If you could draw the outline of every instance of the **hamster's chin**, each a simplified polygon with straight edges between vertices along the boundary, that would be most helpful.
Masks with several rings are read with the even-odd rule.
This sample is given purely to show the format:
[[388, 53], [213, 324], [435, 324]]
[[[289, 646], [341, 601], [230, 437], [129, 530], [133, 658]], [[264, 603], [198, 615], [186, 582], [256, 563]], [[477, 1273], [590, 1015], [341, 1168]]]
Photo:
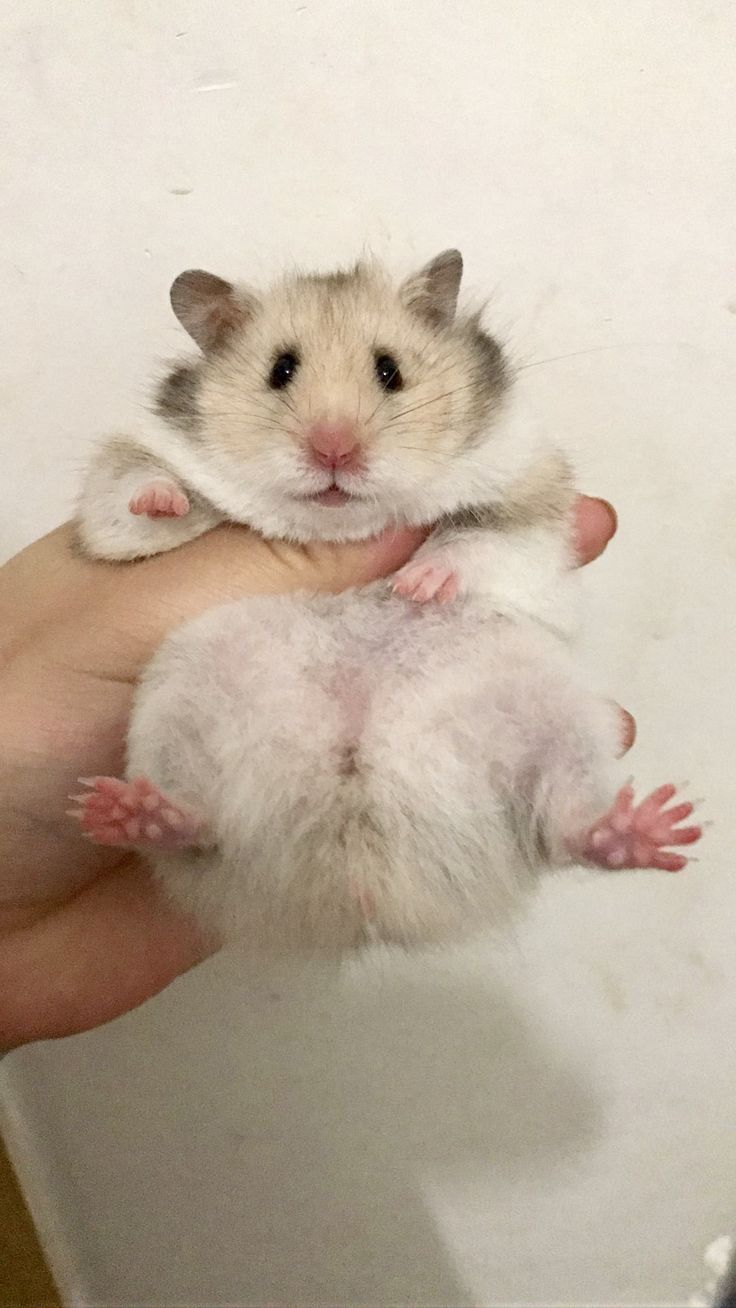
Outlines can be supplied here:
[[333, 487], [307, 497], [285, 496], [277, 502], [253, 506], [249, 518], [250, 524], [265, 536], [305, 543], [317, 540], [340, 542], [358, 540], [377, 535], [391, 525], [396, 525], [396, 511], [372, 500], [362, 499]]

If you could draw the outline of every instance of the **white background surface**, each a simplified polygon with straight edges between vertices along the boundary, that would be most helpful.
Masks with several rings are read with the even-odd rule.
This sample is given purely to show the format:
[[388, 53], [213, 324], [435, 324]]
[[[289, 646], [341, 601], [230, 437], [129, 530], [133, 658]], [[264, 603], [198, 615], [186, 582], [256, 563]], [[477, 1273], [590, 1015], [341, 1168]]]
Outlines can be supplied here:
[[731, 0], [461, 0], [454, 15], [443, 1], [197, 0], [6, 0], [2, 10], [2, 514], [0, 549], [6, 555], [67, 516], [85, 450], [96, 433], [135, 415], [152, 362], [181, 345], [166, 302], [171, 277], [192, 264], [258, 280], [292, 260], [326, 266], [368, 244], [403, 267], [453, 243], [464, 249], [471, 293], [492, 292], [489, 317], [523, 362], [572, 355], [522, 374], [536, 404], [579, 462], [581, 484], [617, 502], [620, 538], [587, 578], [591, 614], [586, 653], [606, 686], [637, 713], [641, 735], [630, 765], [641, 785], [690, 776], [715, 820], [697, 866], [681, 877], [570, 878], [548, 886], [531, 918], [501, 950], [486, 942], [433, 959], [374, 959], [344, 971], [248, 972], [224, 958], [207, 965], [142, 1010], [98, 1033], [17, 1054], [4, 1064], [3, 1104], [22, 1169], [66, 1288], [82, 1303], [430, 1304], [683, 1302], [700, 1285], [702, 1249], [736, 1218], [736, 965], [732, 855], [736, 561], [736, 13]]

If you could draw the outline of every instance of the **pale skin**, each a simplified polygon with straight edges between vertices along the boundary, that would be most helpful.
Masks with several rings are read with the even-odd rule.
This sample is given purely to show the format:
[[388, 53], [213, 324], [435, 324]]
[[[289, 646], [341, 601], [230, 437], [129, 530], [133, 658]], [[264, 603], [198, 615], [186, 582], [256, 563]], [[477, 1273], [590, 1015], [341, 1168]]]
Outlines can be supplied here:
[[[242, 528], [220, 528], [170, 553], [132, 564], [111, 565], [78, 558], [71, 549], [72, 529], [68, 524], [31, 546], [0, 569], [0, 863], [0, 1049], [92, 1029], [136, 1007], [212, 952], [214, 945], [162, 901], [144, 864], [131, 853], [85, 843], [66, 813], [78, 777], [122, 773], [124, 736], [137, 676], [167, 633], [186, 619], [218, 603], [247, 595], [281, 593], [305, 588], [336, 591], [391, 573], [406, 562], [423, 538], [413, 531], [355, 545], [294, 547], [266, 541]], [[615, 513], [603, 500], [580, 498], [574, 526], [579, 563], [589, 563], [603, 551], [616, 530]], [[634, 720], [622, 711], [622, 752], [634, 742]]]

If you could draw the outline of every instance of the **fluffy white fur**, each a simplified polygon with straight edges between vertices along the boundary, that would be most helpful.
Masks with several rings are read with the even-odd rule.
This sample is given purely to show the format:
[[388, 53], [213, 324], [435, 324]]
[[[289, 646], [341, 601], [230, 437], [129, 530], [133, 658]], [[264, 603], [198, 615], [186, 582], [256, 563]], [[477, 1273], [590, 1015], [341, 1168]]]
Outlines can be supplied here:
[[409, 945], [451, 938], [504, 922], [534, 886], [543, 868], [571, 862], [565, 838], [588, 827], [610, 800], [608, 770], [616, 748], [616, 721], [611, 709], [581, 689], [560, 641], [531, 621], [501, 616], [484, 600], [418, 608], [375, 587], [337, 597], [249, 599], [218, 608], [183, 626], [159, 650], [142, 681], [129, 733], [129, 775], [144, 775], [207, 819], [211, 847], [155, 858], [157, 873], [170, 895], [220, 935], [267, 948], [345, 949], [374, 939]]
[[[471, 317], [436, 325], [410, 306], [414, 279], [396, 288], [379, 267], [360, 267], [335, 286], [329, 278], [292, 277], [257, 300], [248, 297], [249, 312], [236, 321], [224, 345], [207, 356], [198, 387], [197, 412], [201, 431], [194, 436], [153, 417], [133, 436], [116, 438], [99, 449], [82, 494], [78, 521], [82, 543], [97, 557], [126, 558], [170, 548], [223, 519], [246, 523], [268, 536], [301, 541], [362, 539], [393, 523], [429, 524], [464, 505], [503, 503], [509, 492], [545, 452], [541, 436], [507, 396], [505, 387], [491, 380], [481, 342], [491, 343]], [[326, 508], [304, 498], [327, 488], [333, 479], [329, 472], [312, 466], [306, 456], [304, 432], [310, 421], [347, 417], [355, 422], [369, 457], [364, 473], [338, 472], [334, 480], [354, 497], [346, 507]], [[169, 475], [197, 496], [208, 510], [176, 521], [128, 522], [127, 505], [133, 489], [154, 475]], [[293, 345], [299, 348], [302, 363], [288, 391], [270, 391], [266, 380], [275, 355]], [[374, 352], [380, 348], [397, 356], [406, 385], [396, 393], [381, 392], [374, 374]]]
[[[591, 824], [609, 800], [608, 766], [617, 745], [615, 715], [580, 686], [565, 645], [572, 626], [564, 478], [550, 486], [541, 438], [510, 402], [487, 339], [471, 319], [452, 320], [460, 266], [453, 255], [396, 289], [379, 269], [361, 269], [341, 279], [292, 278], [262, 298], [236, 291], [215, 279], [187, 273], [173, 302], [207, 353], [188, 430], [157, 420], [136, 437], [103, 446], [90, 472], [80, 506], [80, 539], [89, 551], [105, 558], [131, 558], [167, 549], [224, 519], [247, 523], [267, 535], [302, 540], [363, 538], [394, 522], [429, 523], [478, 505], [500, 510], [498, 527], [442, 528], [420, 551], [457, 571], [461, 596], [454, 604], [417, 606], [380, 584], [339, 597], [250, 599], [211, 611], [167, 639], [142, 679], [130, 728], [128, 776], [143, 775], [203, 817], [207, 828], [199, 849], [152, 857], [157, 874], [171, 896], [224, 937], [247, 937], [254, 946], [341, 949], [378, 939], [407, 945], [450, 938], [506, 919], [545, 868], [570, 860], [568, 839]], [[368, 456], [365, 471], [334, 474], [353, 501], [329, 509], [302, 498], [329, 486], [333, 474], [308, 465], [302, 434], [309, 421], [347, 416], [357, 423]], [[127, 507], [131, 494], [154, 475], [172, 478], [187, 489], [191, 513], [175, 522], [131, 517]], [[302, 363], [289, 393], [270, 392], [265, 380], [275, 353], [296, 346]], [[397, 356], [407, 385], [395, 395], [380, 392], [372, 367], [378, 347]]]

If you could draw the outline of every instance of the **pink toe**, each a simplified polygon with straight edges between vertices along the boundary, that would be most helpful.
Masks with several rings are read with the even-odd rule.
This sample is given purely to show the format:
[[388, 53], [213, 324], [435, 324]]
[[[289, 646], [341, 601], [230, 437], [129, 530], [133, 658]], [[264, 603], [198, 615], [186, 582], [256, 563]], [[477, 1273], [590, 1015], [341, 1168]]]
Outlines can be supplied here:
[[442, 603], [447, 603], [452, 601], [457, 597], [458, 591], [458, 583], [454, 575], [450, 575], [437, 592], [436, 598]]
[[689, 802], [684, 802], [663, 811], [661, 815], [662, 819], [666, 819], [672, 827], [673, 826], [690, 816], [693, 811], [693, 804]]
[[630, 785], [626, 785], [618, 791], [609, 814], [608, 819], [612, 826], [617, 823], [617, 829], [622, 830], [629, 829], [633, 807], [634, 791]]
[[655, 869], [673, 872], [681, 871], [687, 864], [687, 859], [683, 856], [662, 851], [658, 851], [652, 858], [650, 866]]
[[672, 831], [667, 842], [668, 844], [680, 846], [695, 843], [702, 837], [702, 830], [700, 826], [692, 826], [690, 827], [683, 827]]
[[109, 827], [101, 827], [88, 832], [90, 836], [96, 843], [114, 846], [119, 846], [127, 843], [119, 827], [115, 826]]
[[126, 783], [114, 777], [102, 776], [94, 779], [95, 790], [100, 794], [109, 795], [118, 798], [124, 798], [127, 794], [127, 787]]
[[131, 513], [138, 516], [147, 515], [153, 518], [162, 517], [177, 517], [185, 515], [189, 510], [189, 501], [185, 494], [172, 482], [160, 480], [151, 482], [139, 488], [129, 501], [128, 508]]
[[643, 800], [636, 810], [637, 817], [645, 820], [659, 811], [676, 793], [676, 786], [669, 783], [658, 788]]

